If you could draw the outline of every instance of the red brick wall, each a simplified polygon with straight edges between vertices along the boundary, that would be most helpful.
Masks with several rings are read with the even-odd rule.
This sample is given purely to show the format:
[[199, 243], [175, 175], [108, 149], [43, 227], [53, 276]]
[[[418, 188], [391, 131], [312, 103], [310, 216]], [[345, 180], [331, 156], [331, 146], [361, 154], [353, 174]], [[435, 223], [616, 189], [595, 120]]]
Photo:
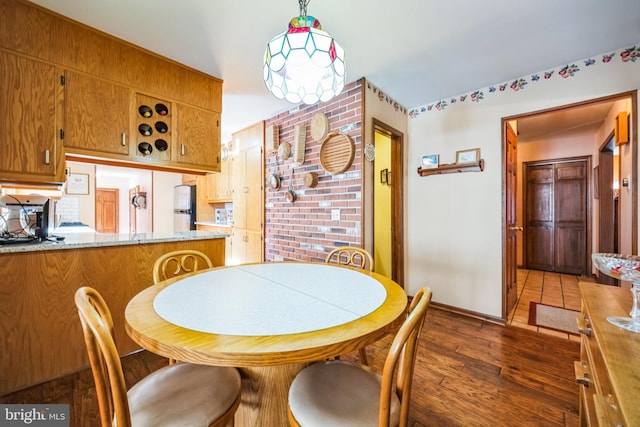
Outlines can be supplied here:
[[[265, 261], [295, 260], [306, 261], [323, 261], [330, 250], [338, 246], [349, 245], [361, 246], [362, 236], [362, 140], [363, 88], [362, 79], [346, 86], [342, 93], [330, 101], [310, 106], [301, 105], [297, 111], [289, 111], [267, 120], [266, 125], [276, 125], [279, 131], [279, 143], [288, 142], [293, 147], [294, 126], [304, 124], [306, 128], [305, 160], [301, 166], [294, 163], [293, 155], [284, 161], [277, 160], [277, 152], [266, 152], [266, 177], [275, 172], [281, 177], [281, 188], [277, 190], [266, 188], [265, 202], [266, 216], [265, 239]], [[332, 175], [322, 168], [319, 158], [321, 143], [312, 138], [310, 130], [312, 117], [320, 111], [329, 118], [329, 131], [345, 133], [353, 140], [355, 147], [355, 158], [350, 168], [342, 174]], [[317, 172], [318, 184], [314, 189], [304, 186], [303, 175], [308, 172]], [[291, 182], [297, 199], [291, 204], [284, 198]], [[340, 220], [332, 220], [332, 211], [338, 209], [340, 214]]]

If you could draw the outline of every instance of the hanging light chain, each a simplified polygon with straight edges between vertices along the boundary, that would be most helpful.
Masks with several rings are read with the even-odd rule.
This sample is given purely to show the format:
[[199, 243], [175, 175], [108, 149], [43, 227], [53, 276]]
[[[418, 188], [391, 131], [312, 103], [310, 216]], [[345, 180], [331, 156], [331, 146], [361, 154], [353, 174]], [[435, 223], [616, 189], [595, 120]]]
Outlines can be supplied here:
[[307, 5], [309, 4], [310, 0], [299, 0], [300, 12], [300, 16], [307, 16]]

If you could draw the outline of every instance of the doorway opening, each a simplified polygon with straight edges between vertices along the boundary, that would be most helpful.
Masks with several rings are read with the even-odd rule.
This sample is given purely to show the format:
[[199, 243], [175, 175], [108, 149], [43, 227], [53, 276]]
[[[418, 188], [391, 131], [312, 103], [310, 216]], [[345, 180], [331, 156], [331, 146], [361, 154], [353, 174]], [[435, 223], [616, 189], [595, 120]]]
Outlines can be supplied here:
[[375, 271], [388, 277], [403, 286], [404, 273], [403, 214], [403, 133], [373, 118], [373, 130], [372, 143], [375, 149], [372, 161], [373, 185], [373, 241], [369, 249], [374, 257]]
[[[503, 118], [503, 216], [503, 315], [505, 319], [512, 308], [513, 298], [508, 298], [513, 292], [512, 279], [517, 276], [517, 267], [526, 268], [524, 235], [526, 234], [524, 192], [525, 164], [540, 161], [556, 161], [572, 158], [588, 158], [591, 162], [584, 171], [587, 218], [585, 230], [587, 234], [587, 249], [581, 256], [585, 272], [581, 274], [591, 277], [595, 272], [592, 266], [591, 253], [602, 251], [601, 241], [609, 235], [600, 229], [601, 224], [610, 227], [611, 223], [601, 217], [601, 207], [604, 188], [613, 190], [613, 176], [624, 177], [629, 185], [624, 189], [619, 190], [617, 198], [611, 201], [617, 217], [617, 253], [637, 254], [637, 186], [630, 183], [637, 183], [637, 130], [633, 124], [637, 122], [637, 92], [628, 92], [619, 94], [516, 116]], [[605, 184], [598, 176], [602, 176], [604, 158], [600, 155], [608, 156], [606, 146], [621, 114], [629, 118], [630, 128], [628, 142], [619, 145], [619, 170], [611, 173], [611, 179]], [[507, 163], [509, 153], [515, 154], [516, 161], [515, 176], [515, 185], [509, 186]], [[513, 144], [507, 142], [507, 127], [512, 127], [515, 134], [515, 151], [510, 148]], [[528, 244], [527, 250], [538, 250]]]

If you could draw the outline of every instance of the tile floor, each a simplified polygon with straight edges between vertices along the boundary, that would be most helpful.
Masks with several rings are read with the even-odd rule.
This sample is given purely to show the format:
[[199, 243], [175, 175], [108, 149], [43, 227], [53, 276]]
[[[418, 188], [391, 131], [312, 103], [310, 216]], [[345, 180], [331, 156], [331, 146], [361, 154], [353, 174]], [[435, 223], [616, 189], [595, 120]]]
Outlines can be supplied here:
[[579, 342], [581, 337], [535, 326], [528, 324], [529, 308], [531, 301], [578, 311], [581, 309], [580, 294], [578, 281], [595, 282], [594, 278], [534, 270], [518, 269], [518, 298], [515, 308], [509, 315], [507, 321], [508, 325], [519, 327]]

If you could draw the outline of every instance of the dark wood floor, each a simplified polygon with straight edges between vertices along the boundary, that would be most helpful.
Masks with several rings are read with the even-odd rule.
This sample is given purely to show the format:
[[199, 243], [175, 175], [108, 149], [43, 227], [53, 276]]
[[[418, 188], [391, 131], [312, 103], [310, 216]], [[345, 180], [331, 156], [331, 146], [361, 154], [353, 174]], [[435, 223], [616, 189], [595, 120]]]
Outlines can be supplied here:
[[[579, 390], [572, 363], [579, 359], [579, 343], [521, 328], [499, 325], [454, 314], [433, 307], [429, 309], [420, 341], [415, 369], [409, 425], [413, 427], [431, 426], [578, 426]], [[370, 364], [375, 368], [381, 368], [390, 338], [380, 342], [381, 346], [367, 347]]]
[[[579, 343], [515, 327], [497, 325], [430, 307], [421, 337], [413, 387], [410, 426], [578, 426], [578, 390], [573, 371], [573, 362], [579, 358]], [[0, 398], [0, 403], [71, 403], [71, 427], [99, 426], [96, 398], [90, 371], [84, 371], [70, 376]], [[141, 352], [123, 359], [127, 384], [132, 385], [141, 377], [166, 364], [165, 360], [147, 352]], [[389, 337], [366, 349], [373, 368], [381, 368], [390, 341]], [[356, 352], [342, 358], [358, 358]]]

